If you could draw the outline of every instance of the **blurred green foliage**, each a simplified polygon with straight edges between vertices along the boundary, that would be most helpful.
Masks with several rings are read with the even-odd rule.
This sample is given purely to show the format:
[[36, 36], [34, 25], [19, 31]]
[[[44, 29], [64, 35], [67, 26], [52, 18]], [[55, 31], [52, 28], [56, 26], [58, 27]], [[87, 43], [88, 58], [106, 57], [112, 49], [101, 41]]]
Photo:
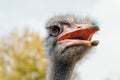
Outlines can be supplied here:
[[38, 34], [37, 34], [33, 32], [31, 32], [27, 29], [25, 29], [24, 32], [21, 33], [23, 34], [13, 31], [7, 36], [0, 38], [0, 80], [45, 80], [44, 77], [45, 79], [45, 74], [46, 62], [44, 58], [42, 46], [43, 46], [44, 41], [41, 40]]

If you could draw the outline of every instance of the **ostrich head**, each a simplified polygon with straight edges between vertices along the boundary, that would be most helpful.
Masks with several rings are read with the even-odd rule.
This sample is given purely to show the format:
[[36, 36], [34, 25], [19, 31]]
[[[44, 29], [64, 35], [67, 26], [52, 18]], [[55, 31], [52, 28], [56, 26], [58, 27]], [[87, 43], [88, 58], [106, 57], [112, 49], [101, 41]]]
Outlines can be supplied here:
[[48, 54], [48, 55], [51, 60], [55, 60], [60, 61], [66, 63], [74, 63], [81, 59], [86, 53], [87, 52], [94, 46], [98, 46], [96, 45], [100, 42], [96, 40], [92, 41], [91, 41], [93, 34], [97, 32], [99, 29], [99, 28], [96, 23], [97, 22], [95, 22], [89, 18], [87, 17], [83, 18], [71, 15], [59, 15], [61, 16], [56, 16], [50, 19], [47, 24], [46, 26], [47, 32], [48, 30], [48, 35], [46, 41], [46, 46], [49, 53]]
[[46, 39], [46, 49], [48, 53], [47, 53], [49, 60], [49, 67], [47, 71], [48, 71], [47, 75], [46, 80], [70, 80], [74, 67], [75, 64], [84, 57], [84, 55], [88, 53], [93, 46], [98, 46], [96, 45], [100, 42], [96, 40], [93, 41], [91, 40], [93, 35], [99, 30], [99, 28], [95, 22], [89, 18], [83, 18], [71, 15], [59, 15], [61, 16], [56, 16], [52, 18], [47, 22], [46, 26], [47, 32], [48, 30], [48, 35]]

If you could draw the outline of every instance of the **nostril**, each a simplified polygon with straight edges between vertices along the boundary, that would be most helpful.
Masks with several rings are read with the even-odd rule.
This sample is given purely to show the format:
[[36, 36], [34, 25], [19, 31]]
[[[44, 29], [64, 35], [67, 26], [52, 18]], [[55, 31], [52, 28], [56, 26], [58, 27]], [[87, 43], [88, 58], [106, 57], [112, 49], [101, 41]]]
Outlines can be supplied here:
[[83, 28], [81, 26], [77, 26], [77, 28]]

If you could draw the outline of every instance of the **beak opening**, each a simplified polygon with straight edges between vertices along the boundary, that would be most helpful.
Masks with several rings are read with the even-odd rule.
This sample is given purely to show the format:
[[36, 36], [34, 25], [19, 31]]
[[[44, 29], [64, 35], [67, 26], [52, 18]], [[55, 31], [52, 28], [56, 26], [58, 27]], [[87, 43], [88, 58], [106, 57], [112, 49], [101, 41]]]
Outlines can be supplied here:
[[58, 41], [58, 43], [62, 43], [71, 45], [80, 44], [84, 44], [90, 46], [97, 46], [99, 42], [98, 40], [92, 41], [91, 40], [94, 34], [95, 33], [100, 29], [96, 27], [91, 27], [93, 28], [87, 28], [81, 29], [83, 28], [79, 29], [73, 30], [60, 35], [57, 39]]

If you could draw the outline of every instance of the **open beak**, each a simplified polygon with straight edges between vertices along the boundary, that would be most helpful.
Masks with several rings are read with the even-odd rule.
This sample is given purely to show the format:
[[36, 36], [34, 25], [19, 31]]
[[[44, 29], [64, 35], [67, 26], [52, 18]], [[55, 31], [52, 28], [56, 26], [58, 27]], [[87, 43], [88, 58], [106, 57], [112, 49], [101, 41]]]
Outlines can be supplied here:
[[91, 40], [93, 36], [93, 35], [100, 29], [95, 27], [92, 27], [88, 28], [83, 28], [71, 30], [65, 33], [60, 35], [57, 40], [58, 40], [58, 43], [61, 44], [67, 44], [68, 46], [81, 44], [84, 45], [90, 46], [94, 46], [98, 45], [99, 41], [97, 40], [91, 41]]

